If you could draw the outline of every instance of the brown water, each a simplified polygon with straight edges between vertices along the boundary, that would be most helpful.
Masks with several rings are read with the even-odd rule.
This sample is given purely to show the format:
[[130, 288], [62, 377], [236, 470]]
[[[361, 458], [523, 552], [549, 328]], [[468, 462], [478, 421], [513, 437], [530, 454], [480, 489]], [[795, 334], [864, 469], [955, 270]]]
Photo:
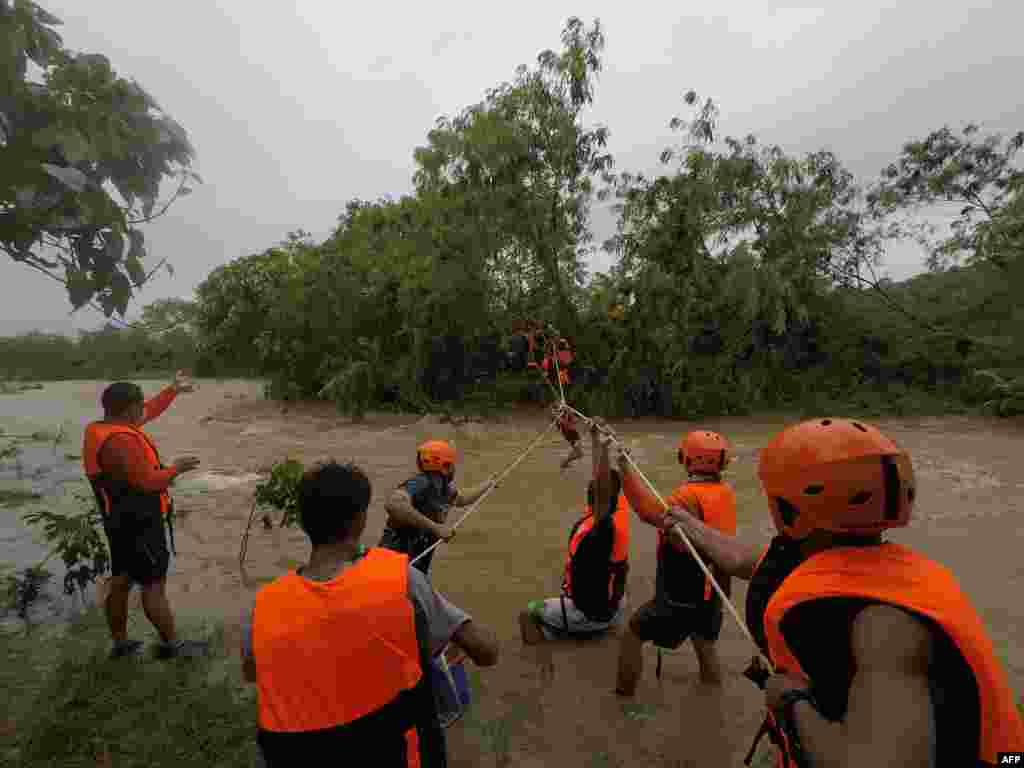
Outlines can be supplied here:
[[[633, 704], [625, 709], [613, 694], [618, 638], [546, 646], [555, 670], [553, 683], [543, 682], [535, 656], [522, 651], [515, 616], [530, 600], [557, 594], [569, 526], [579, 513], [589, 468], [589, 457], [563, 474], [557, 468], [566, 448], [556, 434], [529, 456], [463, 525], [454, 541], [438, 553], [431, 571], [436, 587], [498, 633], [503, 648], [499, 665], [476, 674], [475, 714], [448, 731], [452, 765], [693, 766], [739, 765], [760, 722], [762, 695], [741, 675], [753, 651], [728, 615], [719, 648], [729, 674], [721, 692], [710, 692], [697, 685], [695, 660], [688, 646], [665, 658], [662, 681], [654, 680], [654, 651], [645, 652], [646, 674]], [[337, 416], [329, 405], [309, 404], [288, 409], [262, 400], [258, 384], [201, 382], [200, 391], [182, 398], [149, 429], [166, 459], [192, 452], [203, 458], [202, 470], [178, 489], [177, 559], [169, 587], [176, 610], [183, 613], [214, 613], [234, 624], [258, 587], [305, 557], [309, 550], [301, 533], [253, 526], [244, 576], [238, 566], [240, 540], [249, 516], [254, 475], [287, 456], [309, 462], [330, 457], [356, 461], [367, 470], [375, 487], [365, 543], [376, 544], [384, 523], [383, 503], [390, 491], [414, 471], [414, 446], [427, 437], [454, 439], [460, 453], [459, 482], [468, 487], [507, 466], [546, 424], [546, 413], [524, 408], [498, 423], [452, 427], [429, 417], [372, 416], [361, 426]], [[920, 481], [916, 524], [891, 536], [950, 566], [983, 617], [1019, 691], [1024, 687], [1024, 653], [1020, 638], [1024, 483], [1019, 467], [1024, 454], [1024, 427], [1019, 423], [959, 418], [886, 421], [879, 425], [912, 452]], [[725, 419], [702, 424], [725, 433], [739, 454], [728, 474], [738, 493], [740, 538], [765, 543], [772, 529], [755, 477], [757, 451], [786, 421], [782, 419]], [[614, 424], [648, 477], [666, 494], [681, 478], [674, 451], [679, 434], [696, 425], [684, 422], [629, 420]], [[628, 598], [635, 608], [653, 593], [655, 533], [634, 518]], [[745, 593], [740, 582], [734, 598], [741, 612]], [[83, 385], [82, 399], [94, 396], [95, 384]]]

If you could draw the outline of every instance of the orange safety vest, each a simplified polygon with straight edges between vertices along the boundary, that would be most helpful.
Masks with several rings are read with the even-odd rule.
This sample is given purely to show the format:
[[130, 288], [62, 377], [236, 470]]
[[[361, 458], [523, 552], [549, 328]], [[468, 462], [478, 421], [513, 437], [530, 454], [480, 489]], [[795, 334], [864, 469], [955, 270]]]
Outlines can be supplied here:
[[443, 765], [444, 745], [437, 724], [437, 716], [427, 668], [427, 649], [417, 632], [415, 608], [408, 594], [409, 557], [381, 548], [370, 548], [365, 556], [330, 582], [316, 582], [303, 578], [293, 571], [262, 588], [256, 596], [252, 634], [258, 694], [259, 741], [270, 766], [292, 764], [296, 754], [314, 754], [324, 748], [338, 760], [361, 760], [360, 755], [372, 755], [375, 765], [409, 768]]
[[1005, 671], [995, 655], [992, 643], [979, 616], [948, 569], [904, 546], [888, 543], [877, 546], [834, 548], [814, 555], [793, 570], [769, 600], [764, 615], [764, 629], [770, 659], [775, 667], [807, 677], [783, 636], [780, 625], [785, 614], [797, 605], [818, 599], [843, 597], [867, 599], [903, 608], [933, 621], [948, 635], [974, 675], [980, 702], [980, 739], [978, 759], [995, 765], [998, 751], [1024, 750], [1024, 724]]
[[100, 452], [108, 439], [116, 434], [130, 434], [141, 438], [147, 459], [157, 469], [164, 468], [155, 444], [143, 430], [127, 424], [100, 422], [89, 423], [84, 432], [82, 456], [85, 474], [92, 488], [106, 525], [111, 528], [136, 527], [141, 523], [163, 519], [171, 509], [171, 498], [167, 491], [157, 492], [145, 491], [115, 480], [106, 475], [99, 463]]
[[[687, 586], [698, 581], [703, 584], [703, 601], [709, 601], [715, 595], [710, 581], [693, 558], [688, 548], [684, 551], [678, 550], [668, 539], [668, 530], [658, 529], [659, 579], [670, 600], [677, 602], [690, 602], [688, 598], [693, 590]], [[737, 527], [735, 493], [730, 485], [722, 482], [697, 482], [686, 482], [673, 492], [672, 497], [684, 497], [696, 510], [702, 522], [724, 533], [735, 536]], [[730, 595], [730, 579], [719, 571], [710, 560], [705, 560], [725, 593]], [[685, 598], [677, 601], [672, 592], [679, 594]]]
[[[593, 528], [593, 508], [589, 505], [585, 505], [584, 515], [576, 524], [572, 533], [565, 562], [564, 573], [562, 588], [564, 593], [571, 596], [571, 562], [580, 541], [585, 534]], [[624, 520], [628, 531], [629, 511], [628, 502], [624, 493], [620, 493], [613, 516], [613, 526], [618, 522]], [[614, 578], [609, 583], [609, 596], [612, 595]]]

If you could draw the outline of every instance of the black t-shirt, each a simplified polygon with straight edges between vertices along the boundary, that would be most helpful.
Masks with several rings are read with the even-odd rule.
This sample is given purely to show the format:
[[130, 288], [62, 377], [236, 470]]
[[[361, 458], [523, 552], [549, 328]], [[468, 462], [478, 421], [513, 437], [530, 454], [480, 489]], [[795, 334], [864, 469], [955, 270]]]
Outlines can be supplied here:
[[[451, 505], [458, 493], [455, 483], [437, 472], [421, 472], [397, 487], [409, 494], [414, 508], [422, 514], [437, 523], [442, 524], [446, 522]], [[397, 525], [389, 518], [381, 539], [380, 546], [415, 557], [435, 543], [438, 539], [433, 533], [414, 527]]]

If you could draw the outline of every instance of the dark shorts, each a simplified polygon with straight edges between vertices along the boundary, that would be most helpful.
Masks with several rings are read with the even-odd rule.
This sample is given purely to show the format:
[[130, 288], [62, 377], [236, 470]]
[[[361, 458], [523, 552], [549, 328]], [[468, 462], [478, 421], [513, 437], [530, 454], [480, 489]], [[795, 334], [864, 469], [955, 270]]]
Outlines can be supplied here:
[[669, 605], [657, 600], [651, 600], [640, 607], [631, 617], [629, 625], [634, 634], [645, 642], [650, 642], [660, 647], [676, 649], [691, 636], [695, 635], [708, 642], [714, 642], [718, 639], [723, 622], [723, 609], [720, 600], [714, 599], [698, 607], [679, 607]]
[[170, 556], [164, 523], [160, 521], [142, 529], [130, 532], [105, 530], [110, 549], [112, 577], [127, 575], [134, 582], [144, 586], [166, 578], [169, 566]]

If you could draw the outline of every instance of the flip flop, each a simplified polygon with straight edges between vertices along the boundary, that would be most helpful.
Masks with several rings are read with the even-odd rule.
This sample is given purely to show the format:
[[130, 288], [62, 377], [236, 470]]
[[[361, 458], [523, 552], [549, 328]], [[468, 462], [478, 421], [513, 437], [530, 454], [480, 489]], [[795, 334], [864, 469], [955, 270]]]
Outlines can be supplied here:
[[132, 656], [132, 657], [140, 655], [144, 645], [143, 641], [133, 640], [128, 640], [115, 644], [108, 657], [112, 660]]

